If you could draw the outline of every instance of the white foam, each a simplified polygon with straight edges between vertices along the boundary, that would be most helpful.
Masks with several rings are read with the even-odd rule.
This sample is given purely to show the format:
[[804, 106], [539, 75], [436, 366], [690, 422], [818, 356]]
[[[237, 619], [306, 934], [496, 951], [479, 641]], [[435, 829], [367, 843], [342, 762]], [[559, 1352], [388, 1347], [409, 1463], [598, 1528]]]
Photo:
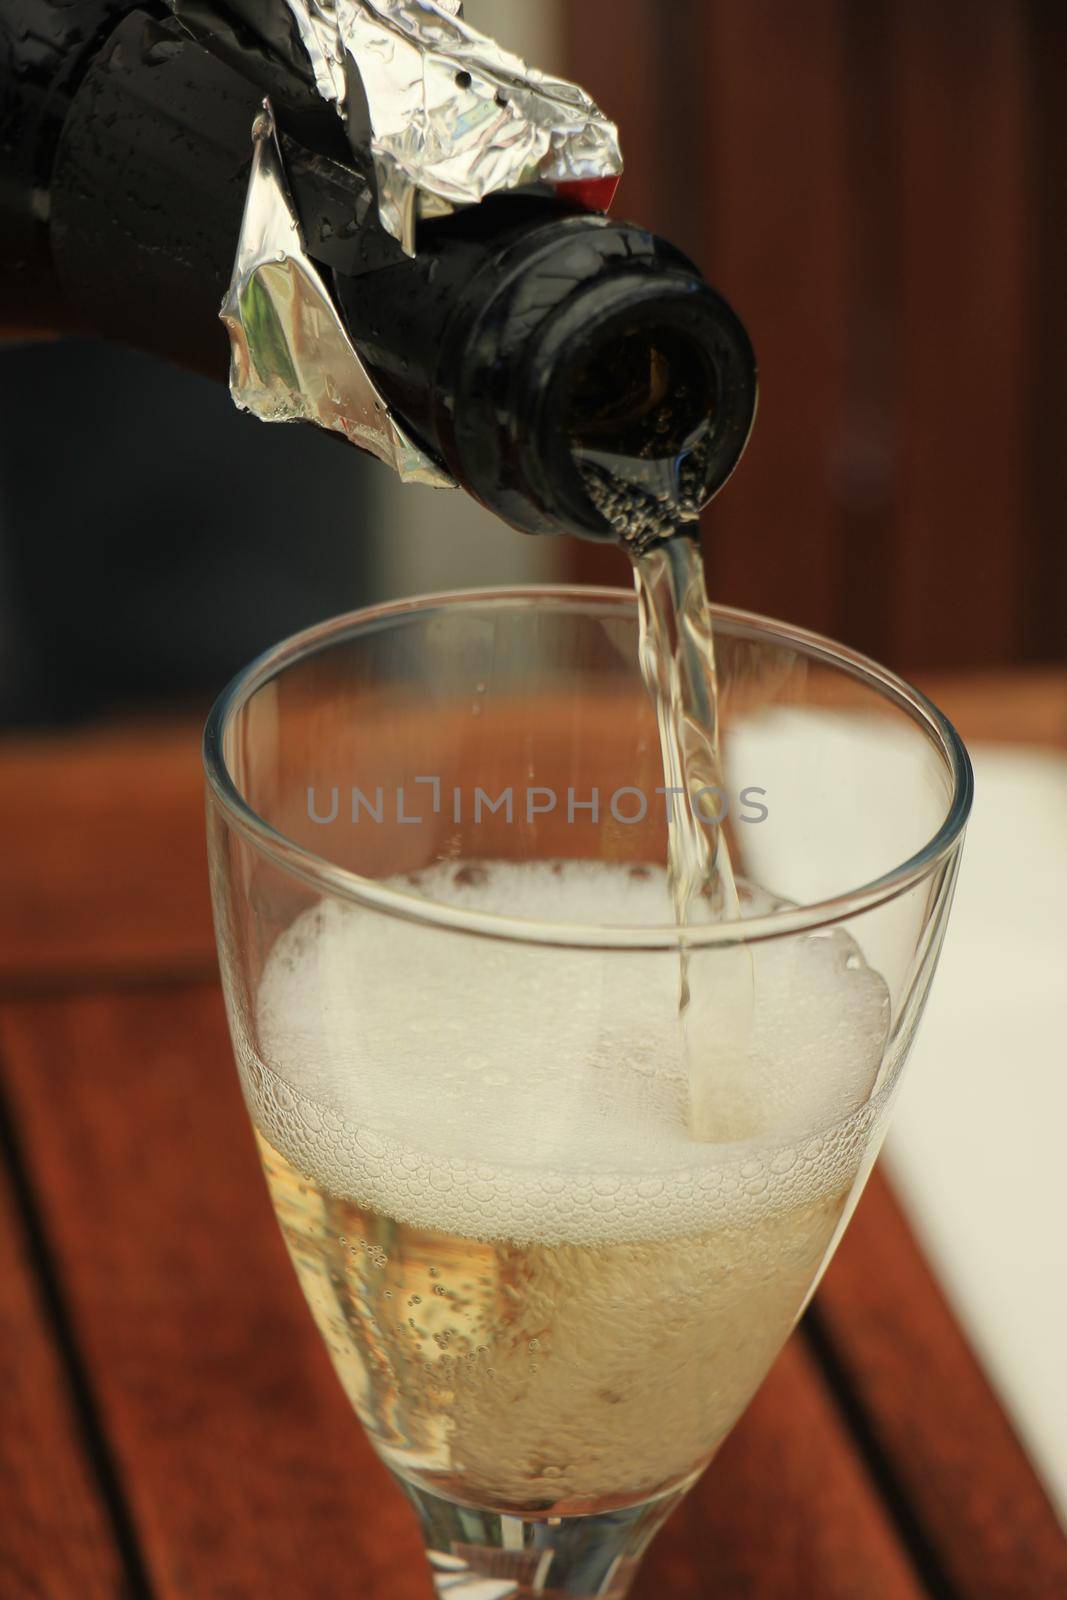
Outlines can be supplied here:
[[[887, 1031], [887, 989], [840, 931], [754, 946], [755, 1013], [744, 1057], [720, 1062], [717, 1142], [697, 1142], [689, 1133], [687, 1071], [677, 1020], [678, 959], [675, 952], [594, 951], [531, 946], [428, 927], [327, 900], [297, 919], [271, 951], [257, 997], [258, 1048], [237, 1040], [242, 1075], [254, 1120], [265, 1137], [301, 1171], [329, 1192], [412, 1224], [487, 1239], [583, 1243], [676, 1237], [816, 1198], [851, 1182], [878, 1107], [871, 1099]], [[666, 874], [598, 863], [528, 866], [494, 862], [489, 870], [444, 866], [423, 874], [414, 888], [431, 898], [499, 914], [564, 921], [654, 925], [671, 920]], [[715, 1018], [716, 952], [694, 956], [691, 981], [713, 997], [700, 1015]], [[724, 1037], [734, 1037], [729, 1010], [743, 1002], [727, 983], [719, 1007]]]

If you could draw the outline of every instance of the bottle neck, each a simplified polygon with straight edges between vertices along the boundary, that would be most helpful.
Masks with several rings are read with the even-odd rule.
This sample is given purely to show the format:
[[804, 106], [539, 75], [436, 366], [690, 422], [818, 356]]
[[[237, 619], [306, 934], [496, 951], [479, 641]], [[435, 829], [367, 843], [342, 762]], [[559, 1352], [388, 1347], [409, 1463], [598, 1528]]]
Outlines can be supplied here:
[[[590, 454], [600, 474], [610, 469], [648, 522], [648, 503], [677, 495], [677, 522], [691, 519], [725, 481], [744, 448], [755, 407], [756, 367], [744, 328], [684, 255], [643, 228], [548, 201], [501, 197], [421, 229], [416, 257], [359, 280], [337, 280], [337, 293], [352, 333], [386, 398], [458, 481], [502, 519], [526, 533], [565, 533], [618, 542], [635, 520], [606, 514], [602, 497], [583, 465]], [[675, 530], [668, 504], [663, 525], [659, 537]]]

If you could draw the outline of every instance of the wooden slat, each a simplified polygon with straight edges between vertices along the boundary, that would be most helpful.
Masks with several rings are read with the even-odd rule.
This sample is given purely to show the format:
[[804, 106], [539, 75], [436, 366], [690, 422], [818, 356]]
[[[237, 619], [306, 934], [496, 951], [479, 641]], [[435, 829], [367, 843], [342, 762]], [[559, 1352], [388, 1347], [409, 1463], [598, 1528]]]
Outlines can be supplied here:
[[1067, 432], [1067, 397], [1062, 376], [1067, 368], [1067, 204], [1067, 95], [1067, 10], [1060, 0], [1033, 0], [1024, 9], [1029, 29], [1028, 89], [1031, 168], [1028, 173], [1033, 210], [1031, 229], [1033, 269], [1028, 302], [1028, 346], [1033, 364], [1028, 388], [1026, 428], [1028, 440], [1023, 655], [1033, 660], [1063, 660], [1067, 655], [1067, 534], [1064, 511], [1067, 489], [1063, 442]]
[[[0, 1013], [0, 1030], [11, 1095], [70, 1297], [77, 1332], [99, 1385], [100, 1403], [135, 1514], [151, 1575], [162, 1597], [274, 1593], [297, 1597], [358, 1592], [385, 1600], [425, 1596], [425, 1579], [413, 1526], [345, 1404], [287, 1263], [256, 1165], [216, 991], [192, 987], [12, 1003]], [[919, 1591], [839, 1418], [802, 1350], [792, 1349], [678, 1525], [665, 1533], [644, 1581], [646, 1595], [664, 1593], [668, 1573], [677, 1599], [721, 1593], [715, 1573], [734, 1573], [752, 1600], [783, 1600], [797, 1593], [796, 1572], [818, 1573], [822, 1600], [864, 1596], [917, 1600]], [[770, 1528], [782, 1555], [767, 1558]]]
[[899, 238], [899, 477], [893, 563], [886, 573], [892, 619], [891, 663], [965, 666], [1013, 659], [1021, 641], [1022, 550], [1029, 535], [1026, 522], [1025, 394], [1030, 374], [1027, 318], [1029, 226], [1027, 213], [1025, 7], [978, 0], [964, 8], [908, 0], [891, 8], [892, 29], [885, 42], [896, 71], [898, 161], [895, 208]]
[[[293, 1277], [266, 1197], [234, 1071], [217, 990], [207, 988], [143, 991], [14, 1004], [0, 1015], [9, 1091], [71, 1306], [73, 1326], [97, 1387], [98, 1401], [135, 1519], [154, 1591], [164, 1600], [279, 1595], [304, 1600], [358, 1593], [396, 1600], [425, 1600], [426, 1581], [410, 1516], [373, 1457], [341, 1394]], [[32, 1493], [49, 1494], [47, 1464]]]
[[845, 77], [843, 130], [845, 142], [842, 176], [846, 192], [847, 218], [841, 323], [843, 374], [837, 440], [827, 482], [842, 532], [834, 635], [878, 659], [889, 659], [894, 646], [887, 596], [894, 555], [899, 435], [903, 422], [899, 412], [898, 293], [900, 241], [889, 179], [896, 170], [895, 75], [887, 44], [895, 0], [868, 0], [862, 5], [841, 4], [839, 11]]
[[709, 7], [700, 68], [706, 76], [705, 119], [699, 135], [709, 152], [710, 172], [706, 193], [692, 197], [706, 219], [707, 241], [700, 258], [712, 282], [731, 300], [750, 330], [760, 367], [760, 406], [752, 441], [735, 477], [704, 518], [710, 589], [718, 599], [833, 633], [838, 617], [841, 527], [831, 487], [840, 449], [844, 347], [841, 311], [845, 284], [845, 60], [837, 0], [760, 0], [744, 6], [718, 0]]
[[953, 1592], [972, 1600], [1047, 1600], [1067, 1593], [1067, 1542], [1020, 1446], [922, 1258], [886, 1183], [873, 1181], [819, 1290], [817, 1306], [831, 1356], [855, 1396], [877, 1449], [906, 1495], [916, 1520]]
[[4, 1164], [0, 1162], [0, 1432], [0, 1594], [7, 1600], [111, 1600], [124, 1591], [122, 1570], [103, 1500], [83, 1446], [57, 1346], [42, 1307], [33, 1263]]
[[8, 739], [0, 743], [0, 832], [6, 843], [0, 859], [0, 986], [4, 989], [121, 976], [210, 974], [215, 962], [207, 880], [198, 722], [190, 721], [174, 728], [128, 728], [112, 732], [92, 730], [66, 736]]

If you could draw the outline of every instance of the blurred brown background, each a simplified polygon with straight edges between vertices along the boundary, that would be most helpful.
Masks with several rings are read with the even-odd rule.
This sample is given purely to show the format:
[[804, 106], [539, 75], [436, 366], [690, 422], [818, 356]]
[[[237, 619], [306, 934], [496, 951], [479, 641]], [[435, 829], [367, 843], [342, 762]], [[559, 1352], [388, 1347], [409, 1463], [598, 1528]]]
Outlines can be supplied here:
[[[1057, 0], [583, 0], [565, 7], [568, 66], [621, 124], [627, 169], [615, 208], [678, 240], [737, 309], [751, 331], [761, 368], [761, 405], [748, 455], [704, 524], [712, 593], [721, 601], [806, 623], [905, 669], [1061, 660], [1067, 657], [1067, 534], [1063, 461], [1067, 430], [1067, 7]], [[571, 562], [583, 577], [618, 582], [617, 563], [596, 548], [575, 547]]]

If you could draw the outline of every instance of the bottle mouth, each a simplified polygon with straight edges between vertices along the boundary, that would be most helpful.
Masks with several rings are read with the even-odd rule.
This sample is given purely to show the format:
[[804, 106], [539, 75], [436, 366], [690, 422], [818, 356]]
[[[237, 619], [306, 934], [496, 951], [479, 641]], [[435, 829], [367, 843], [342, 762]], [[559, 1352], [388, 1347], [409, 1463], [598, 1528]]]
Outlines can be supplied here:
[[574, 374], [565, 424], [573, 459], [591, 502], [623, 542], [640, 548], [675, 534], [696, 521], [711, 492], [708, 484], [711, 450], [719, 408], [719, 374], [706, 349], [677, 328], [654, 325], [602, 333]]
[[612, 452], [635, 458], [676, 455], [687, 437], [704, 419], [713, 420], [717, 405], [718, 384], [714, 369], [703, 357], [703, 352], [675, 329], [651, 326], [618, 333], [602, 332], [573, 374], [565, 424], [576, 451]]
[[552, 471], [554, 498], [564, 500], [568, 531], [641, 548], [687, 528], [724, 484], [743, 453], [754, 420], [757, 392], [756, 362], [748, 336], [734, 312], [694, 273], [672, 271], [653, 275], [628, 274], [608, 286], [602, 282], [575, 296], [549, 324], [531, 356], [553, 379], [539, 396], [535, 428], [540, 456]]

